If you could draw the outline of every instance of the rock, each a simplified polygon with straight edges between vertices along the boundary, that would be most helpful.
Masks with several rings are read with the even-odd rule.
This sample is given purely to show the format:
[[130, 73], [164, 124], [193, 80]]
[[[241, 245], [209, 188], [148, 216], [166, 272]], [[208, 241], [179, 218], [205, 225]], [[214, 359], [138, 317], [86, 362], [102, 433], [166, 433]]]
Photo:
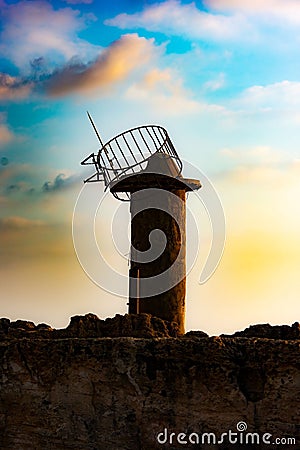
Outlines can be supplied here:
[[53, 331], [53, 328], [50, 326], [44, 323], [41, 323], [36, 326], [36, 331]]
[[236, 337], [258, 337], [272, 339], [281, 339], [285, 340], [296, 339], [300, 339], [300, 326], [298, 322], [295, 322], [292, 326], [284, 325], [277, 325], [273, 326], [269, 324], [262, 324], [252, 325], [248, 328], [243, 331], [236, 332], [231, 336]]
[[10, 320], [6, 318], [1, 318], [0, 321], [0, 335], [3, 334], [7, 334], [10, 324]]
[[18, 321], [10, 322], [9, 328], [18, 329], [29, 331], [33, 331], [35, 328], [35, 324], [32, 322], [31, 321], [17, 320]]
[[100, 320], [95, 314], [90, 313], [83, 316], [77, 316], [71, 317], [70, 323], [66, 330], [59, 330], [59, 332], [65, 331], [66, 337], [97, 337], [102, 335], [99, 334], [98, 327]]
[[[296, 438], [296, 445], [270, 445], [275, 449], [297, 449], [300, 442], [300, 389], [299, 340], [291, 340], [237, 337], [199, 337], [192, 333], [190, 337], [158, 339], [123, 337], [109, 338], [73, 337], [65, 338], [48, 331], [49, 339], [39, 338], [38, 333], [28, 331], [27, 337], [1, 340], [0, 348], [0, 449], [25, 450], [107, 450], [152, 450], [164, 448], [208, 449], [262, 449], [266, 447], [262, 443], [255, 445], [229, 445], [225, 438], [224, 444], [207, 444], [208, 436], [202, 433], [214, 433], [217, 439], [230, 430], [236, 434], [239, 421], [251, 433], [256, 433], [260, 440], [265, 433], [271, 434], [271, 443], [277, 438]], [[110, 333], [110, 326], [125, 323], [130, 334], [143, 323], [153, 333], [165, 333], [165, 325], [146, 315], [141, 318], [120, 316], [106, 322], [89, 315], [71, 320], [69, 332], [90, 334], [99, 331], [105, 322]], [[176, 440], [180, 432], [195, 439], [195, 432], [206, 443], [179, 445]], [[165, 440], [175, 439], [172, 444], [161, 445], [157, 439]]]
[[196, 330], [192, 330], [188, 332], [182, 337], [185, 338], [203, 338], [208, 337], [208, 334], [202, 331]]
[[173, 337], [177, 337], [178, 333], [178, 325], [174, 322], [168, 322], [156, 317], [152, 316], [149, 314], [127, 314], [123, 316], [117, 315], [112, 319], [106, 319], [103, 324], [102, 331], [104, 336], [113, 337], [117, 337], [121, 336], [128, 337], [153, 338]]
[[3, 339], [10, 339], [26, 337], [39, 339], [78, 338], [115, 337], [158, 338], [178, 337], [178, 325], [174, 322], [168, 322], [148, 314], [133, 314], [117, 315], [113, 318], [108, 318], [104, 320], [99, 319], [95, 314], [90, 313], [83, 316], [75, 316], [71, 318], [70, 323], [66, 329], [53, 329], [48, 325], [43, 323], [36, 326], [33, 322], [18, 320], [15, 322], [11, 322], [7, 319], [0, 319], [0, 336]]
[[176, 337], [178, 332], [178, 327], [176, 323], [171, 323], [147, 314], [126, 314], [123, 316], [118, 314], [113, 318], [108, 318], [104, 320], [99, 319], [96, 315], [90, 313], [84, 316], [78, 316], [72, 317], [69, 326], [64, 330], [57, 330], [56, 332], [57, 336], [74, 337], [138, 337], [143, 338], [166, 337]]

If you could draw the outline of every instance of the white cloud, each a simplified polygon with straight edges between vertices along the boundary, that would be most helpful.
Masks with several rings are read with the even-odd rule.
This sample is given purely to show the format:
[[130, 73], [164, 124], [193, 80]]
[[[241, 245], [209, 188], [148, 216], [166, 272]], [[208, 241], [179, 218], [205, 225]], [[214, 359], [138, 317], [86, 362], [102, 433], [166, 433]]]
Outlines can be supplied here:
[[220, 152], [221, 155], [231, 160], [235, 163], [247, 165], [269, 165], [267, 166], [276, 165], [280, 165], [285, 166], [286, 164], [290, 164], [293, 159], [287, 152], [270, 147], [272, 146], [262, 145], [258, 145], [253, 147], [241, 149], [242, 148], [223, 148]]
[[280, 21], [287, 21], [293, 23], [300, 23], [300, 4], [299, 0], [223, 0], [206, 0], [206, 5], [214, 10], [221, 11], [240, 12], [248, 15], [265, 16], [268, 20], [276, 18]]
[[177, 0], [167, 0], [167, 1], [149, 6], [141, 12], [130, 14], [124, 13], [120, 14], [114, 18], [106, 20], [105, 24], [116, 26], [122, 29], [143, 28], [153, 31], [163, 32], [172, 35], [183, 35], [187, 37], [199, 39], [204, 38], [209, 38], [213, 40], [230, 40], [240, 36], [248, 36], [250, 31], [249, 25], [240, 14], [226, 15], [218, 14], [214, 14], [198, 9], [194, 3], [186, 4], [182, 4]]
[[[250, 165], [238, 165], [227, 171], [224, 174], [228, 180], [238, 184], [251, 185], [251, 183], [263, 191], [264, 190], [269, 190], [274, 189], [274, 195], [275, 193], [275, 189], [281, 190], [288, 186], [294, 186], [298, 188], [298, 199], [299, 197], [299, 184], [300, 168], [293, 163], [291, 165], [282, 167], [278, 166], [258, 165], [248, 166]], [[297, 203], [297, 199], [295, 199], [295, 206]]]
[[165, 69], [163, 70], [156, 68], [150, 70], [146, 73], [141, 81], [132, 84], [128, 89], [126, 93], [126, 98], [138, 101], [144, 101], [151, 105], [166, 115], [172, 115], [193, 114], [201, 111], [204, 106], [192, 98], [191, 94], [184, 89], [182, 81], [171, 69]]
[[88, 58], [95, 53], [96, 47], [79, 38], [77, 34], [80, 30], [86, 26], [87, 21], [95, 19], [92, 15], [80, 16], [79, 11], [68, 8], [64, 8], [56, 10], [47, 2], [42, 0], [36, 1], [24, 1], [13, 4], [4, 4], [1, 10], [4, 20], [4, 25], [1, 34], [0, 54], [10, 59], [16, 66], [21, 68], [28, 67], [29, 61], [43, 56], [47, 56], [57, 61], [68, 60], [75, 55], [79, 55], [83, 58]]
[[284, 111], [288, 113], [299, 115], [300, 107], [300, 82], [284, 80], [284, 81], [279, 82], [263, 86], [264, 85], [256, 85], [247, 89], [233, 102], [233, 106], [249, 111], [260, 111], [264, 112], [277, 111]]
[[204, 89], [210, 91], [216, 91], [224, 87], [225, 83], [225, 74], [223, 73], [219, 73], [217, 77], [208, 81], [204, 84]]
[[229, 163], [228, 168], [222, 172], [222, 176], [229, 181], [239, 184], [256, 186], [264, 192], [271, 190], [275, 192], [280, 191], [286, 187], [296, 187], [299, 194], [299, 186], [300, 166], [299, 159], [295, 157], [294, 153], [289, 151], [288, 148], [280, 149], [269, 146], [261, 145], [248, 148], [224, 148], [220, 150], [220, 156], [226, 158]]

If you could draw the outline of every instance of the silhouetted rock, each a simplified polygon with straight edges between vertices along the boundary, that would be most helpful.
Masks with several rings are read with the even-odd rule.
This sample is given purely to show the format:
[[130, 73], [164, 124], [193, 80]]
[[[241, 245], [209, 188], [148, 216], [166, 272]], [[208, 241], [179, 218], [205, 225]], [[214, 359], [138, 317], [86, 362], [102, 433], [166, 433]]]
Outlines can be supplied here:
[[[90, 313], [83, 316], [75, 316], [71, 318], [68, 327], [64, 329], [54, 329], [50, 326], [44, 323], [36, 325], [30, 321], [19, 320], [11, 322], [9, 319], [5, 318], [0, 319], [0, 338], [5, 339], [10, 339], [26, 337], [35, 338], [57, 339], [62, 338], [85, 338], [118, 337], [151, 338], [163, 338], [180, 337], [186, 339], [208, 338], [208, 334], [202, 331], [196, 330], [189, 331], [181, 337], [178, 332], [178, 325], [174, 322], [168, 322], [148, 314], [134, 314], [116, 315], [114, 318], [100, 319], [94, 314]], [[300, 339], [300, 326], [297, 321], [292, 325], [276, 325], [264, 324], [252, 325], [244, 330], [235, 333], [231, 335], [222, 334], [221, 337], [238, 337], [292, 340]]]
[[78, 316], [72, 317], [69, 326], [64, 330], [57, 330], [53, 333], [55, 337], [133, 337], [147, 338], [168, 337], [176, 337], [178, 332], [178, 327], [176, 323], [170, 323], [159, 318], [154, 317], [148, 314], [133, 314], [117, 315], [113, 318], [108, 318], [104, 320], [99, 319], [96, 315], [90, 313], [84, 316]]
[[36, 331], [53, 331], [53, 328], [50, 326], [44, 323], [41, 323], [36, 326]]
[[66, 337], [95, 337], [102, 336], [99, 332], [99, 323], [101, 320], [94, 314], [90, 313], [83, 316], [77, 316], [71, 317], [69, 326], [64, 330], [57, 330], [56, 333], [64, 333]]
[[35, 324], [32, 322], [31, 321], [17, 320], [18, 321], [10, 322], [9, 328], [18, 329], [24, 330], [31, 331], [35, 330]]
[[[269, 324], [262, 324], [252, 325], [244, 330], [235, 333], [230, 337], [256, 337], [272, 339], [278, 339], [289, 340], [300, 339], [300, 326], [298, 322], [295, 322], [292, 326], [284, 325], [277, 325], [273, 326]], [[229, 336], [227, 335], [221, 335], [224, 336]]]
[[185, 338], [202, 338], [209, 337], [208, 334], [202, 331], [198, 330], [192, 330], [188, 332], [182, 337]]
[[0, 321], [0, 337], [3, 334], [7, 334], [10, 324], [10, 320], [6, 318], [1, 318]]
[[36, 326], [33, 322], [18, 320], [10, 323], [9, 319], [0, 319], [0, 337], [10, 339], [26, 337], [43, 339], [76, 338], [125, 337], [148, 338], [169, 338], [178, 336], [178, 325], [174, 322], [171, 323], [145, 313], [136, 315], [132, 314], [117, 315], [113, 318], [108, 318], [104, 320], [99, 319], [95, 314], [90, 313], [83, 316], [75, 316], [71, 318], [70, 323], [66, 329], [53, 329], [48, 325], [43, 323]]

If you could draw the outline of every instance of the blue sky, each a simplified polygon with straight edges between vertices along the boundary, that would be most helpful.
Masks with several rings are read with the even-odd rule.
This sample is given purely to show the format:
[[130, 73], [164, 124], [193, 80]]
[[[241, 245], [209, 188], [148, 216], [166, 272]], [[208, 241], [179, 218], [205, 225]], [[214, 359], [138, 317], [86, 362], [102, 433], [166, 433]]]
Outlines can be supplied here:
[[[241, 328], [255, 322], [289, 323], [297, 319], [299, 283], [295, 270], [299, 262], [299, 189], [300, 157], [299, 153], [300, 87], [299, 73], [300, 5], [297, 0], [240, 1], [236, 0], [176, 1], [120, 1], [104, 2], [71, 0], [59, 1], [0, 1], [0, 186], [1, 275], [5, 289], [0, 312], [1, 316], [47, 321], [56, 326], [65, 326], [70, 315], [92, 311], [102, 317], [126, 310], [126, 301], [103, 292], [89, 280], [79, 266], [73, 249], [71, 227], [74, 204], [87, 174], [79, 164], [84, 157], [97, 150], [97, 142], [84, 112], [91, 112], [105, 141], [128, 128], [149, 123], [157, 123], [167, 128], [179, 154], [206, 174], [215, 185], [223, 204], [227, 221], [227, 245], [219, 269], [205, 287], [197, 284], [197, 263], [188, 280], [187, 328], [201, 328], [214, 333]], [[229, 311], [230, 318], [224, 324], [224, 314]]]

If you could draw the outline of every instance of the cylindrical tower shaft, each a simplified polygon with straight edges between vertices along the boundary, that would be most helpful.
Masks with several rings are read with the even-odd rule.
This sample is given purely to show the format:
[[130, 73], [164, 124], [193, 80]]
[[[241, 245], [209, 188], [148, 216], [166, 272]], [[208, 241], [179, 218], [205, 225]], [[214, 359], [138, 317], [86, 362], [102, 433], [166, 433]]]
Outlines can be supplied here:
[[201, 188], [199, 180], [184, 179], [183, 177], [176, 175], [176, 169], [171, 159], [162, 154], [155, 154], [149, 161], [146, 170], [134, 175], [123, 177], [111, 187], [111, 192], [130, 192], [131, 230], [131, 244], [129, 290], [129, 313], [148, 313], [168, 321], [174, 321], [178, 323], [180, 333], [184, 334], [185, 310], [186, 273], [186, 192]]
[[180, 333], [184, 333], [186, 277], [186, 238], [185, 234], [186, 208], [186, 190], [177, 188], [171, 191], [151, 188], [134, 192], [131, 196], [131, 242], [132, 248], [130, 266], [129, 313], [148, 313], [169, 321], [174, 321], [178, 323]]

